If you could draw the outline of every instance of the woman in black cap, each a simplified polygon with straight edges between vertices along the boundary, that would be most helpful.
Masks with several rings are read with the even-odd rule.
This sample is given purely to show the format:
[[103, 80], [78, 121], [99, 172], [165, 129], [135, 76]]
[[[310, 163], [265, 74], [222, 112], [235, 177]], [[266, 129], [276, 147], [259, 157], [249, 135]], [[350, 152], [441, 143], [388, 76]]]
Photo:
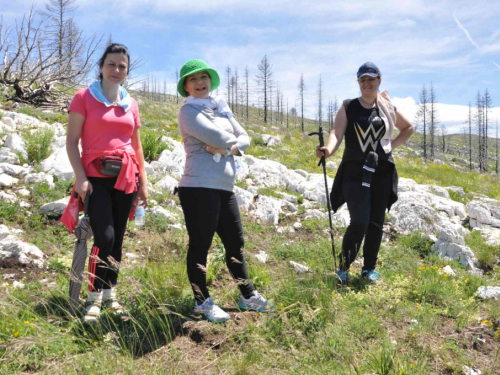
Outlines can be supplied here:
[[[340, 266], [337, 272], [341, 282], [347, 282], [349, 277], [349, 267], [355, 259], [364, 237], [363, 253], [364, 261], [361, 276], [373, 283], [380, 281], [380, 275], [375, 268], [382, 237], [382, 229], [386, 212], [397, 199], [397, 189], [398, 177], [391, 151], [406, 142], [415, 130], [409, 120], [398, 111], [391, 102], [387, 91], [379, 92], [381, 81], [381, 72], [375, 64], [367, 62], [358, 69], [357, 78], [361, 94], [359, 98], [345, 100], [336, 116], [334, 128], [325, 147], [316, 146], [316, 156], [327, 158], [334, 154], [345, 135], [345, 148], [342, 160], [337, 172], [330, 197], [333, 211], [336, 211], [346, 201], [351, 220], [343, 239]], [[399, 131], [398, 136], [392, 140], [392, 133], [395, 126]]]

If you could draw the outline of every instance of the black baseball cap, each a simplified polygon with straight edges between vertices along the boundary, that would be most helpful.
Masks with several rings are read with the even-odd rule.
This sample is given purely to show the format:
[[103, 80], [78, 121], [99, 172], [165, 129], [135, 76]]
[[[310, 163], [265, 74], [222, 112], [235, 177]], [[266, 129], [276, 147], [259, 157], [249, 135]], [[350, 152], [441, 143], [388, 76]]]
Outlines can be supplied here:
[[358, 69], [357, 76], [358, 79], [364, 76], [377, 77], [381, 77], [381, 73], [379, 69], [374, 63], [370, 62], [366, 62]]

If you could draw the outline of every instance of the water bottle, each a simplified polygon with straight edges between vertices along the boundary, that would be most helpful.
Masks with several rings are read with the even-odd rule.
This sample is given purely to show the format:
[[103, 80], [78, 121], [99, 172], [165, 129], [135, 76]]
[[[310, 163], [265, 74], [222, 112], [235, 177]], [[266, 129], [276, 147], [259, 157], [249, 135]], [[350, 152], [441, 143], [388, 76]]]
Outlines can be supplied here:
[[135, 225], [138, 226], [144, 226], [145, 224], [145, 209], [143, 203], [139, 203], [135, 210]]

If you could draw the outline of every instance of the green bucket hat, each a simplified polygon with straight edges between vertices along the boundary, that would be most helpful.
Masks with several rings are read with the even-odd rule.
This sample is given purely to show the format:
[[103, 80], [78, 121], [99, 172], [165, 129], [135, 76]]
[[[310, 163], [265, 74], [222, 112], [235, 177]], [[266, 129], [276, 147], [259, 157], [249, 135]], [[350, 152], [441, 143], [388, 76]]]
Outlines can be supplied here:
[[210, 75], [211, 81], [211, 85], [210, 92], [218, 88], [220, 84], [220, 78], [217, 72], [213, 69], [209, 68], [208, 64], [202, 60], [197, 59], [193, 59], [186, 62], [182, 67], [180, 73], [180, 78], [177, 87], [179, 94], [184, 97], [187, 97], [188, 95], [184, 88], [184, 82], [186, 77], [193, 74], [205, 71]]

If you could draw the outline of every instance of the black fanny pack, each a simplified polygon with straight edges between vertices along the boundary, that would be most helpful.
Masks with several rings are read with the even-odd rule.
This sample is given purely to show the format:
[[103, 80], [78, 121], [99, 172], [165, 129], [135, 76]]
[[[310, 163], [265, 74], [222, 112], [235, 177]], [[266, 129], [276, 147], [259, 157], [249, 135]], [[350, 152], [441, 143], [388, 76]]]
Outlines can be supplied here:
[[122, 167], [122, 158], [118, 156], [103, 156], [94, 160], [94, 164], [101, 174], [108, 176], [114, 176], [112, 177], [118, 176]]

